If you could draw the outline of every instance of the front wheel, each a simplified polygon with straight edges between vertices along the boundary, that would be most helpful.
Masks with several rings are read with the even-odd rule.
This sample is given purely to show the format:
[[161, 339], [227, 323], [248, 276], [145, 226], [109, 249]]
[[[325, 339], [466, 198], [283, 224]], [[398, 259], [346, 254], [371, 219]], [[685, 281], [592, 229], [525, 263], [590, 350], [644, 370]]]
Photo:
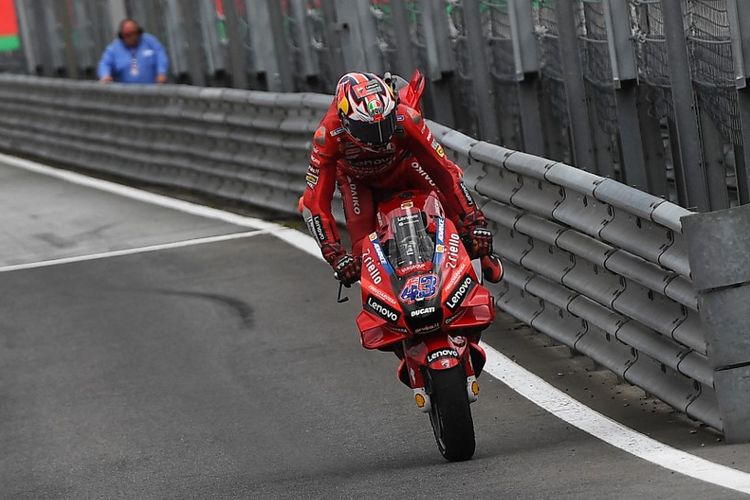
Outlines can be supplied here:
[[431, 402], [430, 420], [439, 450], [448, 461], [461, 461], [470, 459], [473, 455], [475, 450], [475, 440], [473, 424], [466, 387], [466, 376], [462, 364], [447, 370], [429, 370]]

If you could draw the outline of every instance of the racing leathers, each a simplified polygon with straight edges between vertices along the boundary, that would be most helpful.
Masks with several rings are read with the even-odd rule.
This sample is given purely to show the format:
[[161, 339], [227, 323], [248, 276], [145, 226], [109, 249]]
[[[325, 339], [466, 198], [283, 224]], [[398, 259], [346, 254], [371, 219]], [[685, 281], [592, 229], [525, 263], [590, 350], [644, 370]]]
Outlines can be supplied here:
[[463, 235], [472, 237], [472, 231], [476, 230], [476, 238], [470, 239], [469, 252], [481, 257], [491, 252], [491, 232], [478, 230], [486, 225], [484, 216], [461, 181], [461, 169], [447, 158], [441, 145], [433, 136], [421, 115], [415, 110], [403, 104], [398, 104], [395, 110], [397, 122], [396, 131], [387, 146], [377, 150], [364, 147], [353, 139], [343, 128], [334, 101], [314, 134], [309, 168], [306, 177], [307, 187], [301, 202], [301, 208], [310, 231], [319, 244], [324, 258], [337, 272], [344, 271], [348, 276], [357, 275], [344, 281], [352, 282], [359, 278], [343, 245], [331, 209], [331, 203], [337, 183], [342, 197], [347, 227], [352, 243], [353, 258], [359, 263], [363, 239], [376, 227], [376, 209], [379, 195], [410, 189], [437, 192], [448, 216]]

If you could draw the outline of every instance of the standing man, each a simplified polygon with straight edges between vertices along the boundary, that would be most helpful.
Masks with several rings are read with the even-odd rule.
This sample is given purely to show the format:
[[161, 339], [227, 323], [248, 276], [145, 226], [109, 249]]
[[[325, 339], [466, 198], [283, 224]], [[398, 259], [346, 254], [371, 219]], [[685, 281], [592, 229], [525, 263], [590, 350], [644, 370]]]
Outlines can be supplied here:
[[156, 37], [147, 33], [132, 19], [127, 18], [120, 23], [118, 33], [118, 38], [109, 44], [102, 55], [98, 68], [98, 75], [100, 83], [108, 83], [112, 82], [150, 84], [157, 83], [161, 84], [166, 83], [169, 62], [168, 57], [163, 47]]

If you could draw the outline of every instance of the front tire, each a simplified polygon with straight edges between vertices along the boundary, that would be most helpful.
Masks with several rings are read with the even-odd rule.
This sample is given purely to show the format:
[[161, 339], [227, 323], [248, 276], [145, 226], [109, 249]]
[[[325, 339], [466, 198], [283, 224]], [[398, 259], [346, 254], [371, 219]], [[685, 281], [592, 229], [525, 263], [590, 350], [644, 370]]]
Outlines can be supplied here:
[[443, 457], [450, 461], [462, 461], [470, 459], [473, 455], [475, 450], [475, 435], [466, 386], [466, 376], [462, 364], [447, 370], [429, 370], [431, 402], [430, 420], [438, 447]]

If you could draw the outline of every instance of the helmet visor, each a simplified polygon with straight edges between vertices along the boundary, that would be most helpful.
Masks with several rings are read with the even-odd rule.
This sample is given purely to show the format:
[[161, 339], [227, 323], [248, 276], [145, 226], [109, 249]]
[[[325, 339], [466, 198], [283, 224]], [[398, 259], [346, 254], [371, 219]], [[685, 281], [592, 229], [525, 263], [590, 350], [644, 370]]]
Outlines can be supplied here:
[[396, 113], [392, 112], [382, 120], [377, 122], [368, 123], [352, 120], [346, 120], [346, 128], [349, 134], [355, 139], [367, 145], [376, 146], [382, 146], [388, 143], [391, 139], [395, 131], [396, 125]]

